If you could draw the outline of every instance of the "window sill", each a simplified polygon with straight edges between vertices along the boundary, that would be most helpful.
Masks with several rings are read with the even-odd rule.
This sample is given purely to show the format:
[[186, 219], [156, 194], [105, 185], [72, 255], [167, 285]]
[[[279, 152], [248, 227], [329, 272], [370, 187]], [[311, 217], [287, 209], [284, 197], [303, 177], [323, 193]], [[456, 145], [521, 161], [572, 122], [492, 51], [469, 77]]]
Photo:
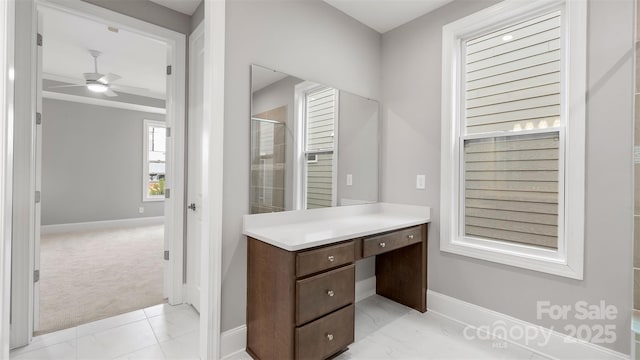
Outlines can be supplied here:
[[545, 256], [528, 254], [512, 249], [498, 249], [494, 247], [484, 246], [468, 243], [464, 240], [446, 241], [441, 239], [440, 248], [441, 251], [474, 258], [526, 269], [555, 275], [579, 280], [583, 280], [582, 266], [577, 264], [572, 265], [565, 259], [560, 258], [557, 252], [549, 250], [549, 256]]

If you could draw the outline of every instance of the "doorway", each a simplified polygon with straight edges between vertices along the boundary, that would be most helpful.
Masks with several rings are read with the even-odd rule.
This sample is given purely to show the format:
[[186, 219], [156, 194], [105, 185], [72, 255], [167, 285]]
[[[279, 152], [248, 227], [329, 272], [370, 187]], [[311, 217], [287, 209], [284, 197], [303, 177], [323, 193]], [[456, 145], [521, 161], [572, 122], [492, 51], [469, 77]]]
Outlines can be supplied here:
[[131, 32], [48, 7], [38, 7], [43, 43], [37, 48], [42, 54], [42, 77], [41, 81], [42, 115], [37, 131], [36, 177], [41, 193], [36, 215], [40, 215], [40, 241], [36, 240], [40, 268], [34, 301], [34, 334], [41, 334], [68, 328], [162, 303], [168, 294], [163, 283], [163, 259], [164, 243], [173, 240], [164, 236], [164, 204], [167, 160], [165, 112], [166, 92], [166, 45]]
[[[38, 14], [38, 39], [33, 51], [34, 64], [32, 78], [40, 85], [32, 100], [38, 114], [31, 129], [33, 146], [28, 154], [23, 154], [25, 162], [34, 164], [27, 180], [35, 196], [28, 226], [14, 227], [14, 234], [29, 239], [30, 245], [13, 252], [13, 275], [29, 281], [14, 281], [12, 292], [12, 347], [27, 344], [38, 331], [50, 331], [56, 328], [41, 329], [41, 296], [45, 281], [52, 272], [46, 273], [44, 253], [46, 242], [55, 244], [49, 264], [57, 267], [75, 262], [76, 268], [61, 271], [83, 276], [80, 288], [96, 288], [106, 282], [101, 280], [101, 274], [112, 276], [111, 283], [121, 286], [124, 278], [137, 280], [134, 290], [153, 269], [160, 269], [160, 274], [155, 273], [155, 291], [159, 288], [161, 294], [150, 301], [134, 301], [119, 307], [115, 299], [104, 301], [106, 294], [117, 295], [121, 299], [136, 297], [121, 289], [96, 291], [89, 296], [105, 302], [89, 301], [95, 309], [117, 308], [115, 313], [104, 312], [93, 318], [71, 313], [71, 325], [151, 305], [164, 297], [170, 305], [183, 304], [183, 251], [185, 44], [184, 35], [82, 2], [71, 2], [61, 5], [54, 1], [41, 1], [33, 11]], [[118, 51], [97, 43], [97, 37], [88, 30], [90, 21], [111, 37], [136, 36], [163, 48], [162, 63], [159, 70], [161, 85], [166, 91], [166, 100], [154, 98], [154, 84], [143, 87], [129, 80], [145, 73], [143, 69], [126, 75], [124, 70], [118, 70], [119, 76], [109, 75], [120, 63], [133, 60], [123, 56], [113, 56], [108, 62], [108, 54]], [[60, 46], [67, 55], [74, 54], [71, 48], [65, 49], [53, 36], [47, 37], [47, 13], [56, 13], [78, 18], [86, 24], [62, 37], [66, 40], [88, 34], [87, 39], [80, 39], [89, 61], [89, 68], [74, 64], [75, 58], [67, 61], [66, 67], [78, 75], [42, 72], [44, 45], [49, 38], [52, 45]], [[47, 126], [60, 132], [59, 137], [67, 141], [58, 147], [66, 151], [66, 160], [73, 155], [77, 158], [70, 162], [83, 163], [84, 174], [69, 177], [59, 176], [53, 185], [47, 182], [54, 178], [49, 170], [72, 173], [68, 167], [50, 156], [54, 137], [47, 137]], [[119, 268], [124, 256], [118, 255], [113, 243], [131, 245], [135, 238], [154, 239], [148, 243], [140, 242], [138, 251], [129, 251], [134, 265], [120, 277], [112, 270], [90, 268], [100, 256], [114, 259], [112, 269]], [[109, 162], [135, 162], [135, 196], [124, 196], [133, 202], [124, 205], [113, 200], [126, 192], [119, 187], [128, 176], [107, 166]], [[51, 105], [48, 112], [46, 102], [62, 104], [62, 118], [69, 121], [71, 104], [84, 108], [77, 117], [83, 119], [65, 130], [51, 121]], [[135, 130], [117, 131], [114, 119], [122, 120], [124, 110], [143, 115], [130, 124]], [[115, 156], [129, 137], [143, 145], [136, 146], [133, 154]], [[75, 256], [69, 251], [71, 239], [85, 246], [85, 252]], [[81, 94], [92, 91], [91, 86], [106, 87], [103, 98]], [[136, 259], [144, 250], [154, 254], [148, 266]], [[110, 214], [101, 218], [116, 202], [120, 208], [118, 215]], [[164, 120], [164, 126], [153, 126], [143, 120]], [[140, 44], [129, 44], [126, 52], [133, 55]], [[92, 150], [105, 150], [102, 158], [90, 155]], [[109, 111], [110, 115], [98, 116], [98, 108]], [[167, 157], [161, 161], [152, 153], [163, 153]], [[68, 292], [58, 286], [49, 286], [60, 293]], [[155, 69], [147, 60], [144, 68]], [[82, 177], [80, 184], [67, 184]], [[82, 304], [75, 303], [75, 310], [83, 309]], [[61, 190], [65, 187], [71, 189], [71, 194]], [[67, 305], [70, 301], [62, 299], [59, 303]], [[105, 148], [116, 143], [120, 148]], [[88, 201], [94, 195], [99, 201]], [[67, 278], [58, 271], [58, 278]], [[161, 100], [164, 106], [159, 106], [156, 100]]]

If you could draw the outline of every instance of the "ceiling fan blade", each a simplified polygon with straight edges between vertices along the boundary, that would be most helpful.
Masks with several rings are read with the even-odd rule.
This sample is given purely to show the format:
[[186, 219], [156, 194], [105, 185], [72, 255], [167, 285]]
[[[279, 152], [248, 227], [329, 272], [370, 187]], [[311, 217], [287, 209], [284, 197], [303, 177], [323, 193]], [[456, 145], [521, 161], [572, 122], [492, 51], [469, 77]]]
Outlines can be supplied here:
[[131, 91], [135, 91], [146, 92], [151, 91], [147, 88], [137, 87], [133, 86], [123, 85], [119, 85], [113, 84], [115, 85], [110, 85], [110, 89], [111, 88], [122, 91], [123, 92], [127, 92], [127, 90]]
[[97, 73], [83, 73], [83, 78], [84, 76], [85, 81], [89, 81], [89, 80], [93, 81], [97, 81], [97, 80], [102, 78], [105, 75], [95, 72]]
[[112, 90], [110, 89], [103, 93], [105, 94], [105, 95], [109, 97], [113, 97], [118, 96], [118, 94]]
[[73, 85], [64, 85], [52, 86], [48, 87], [48, 89], [61, 88], [78, 87], [86, 87], [86, 84], [75, 84]]
[[112, 82], [116, 81], [122, 78], [122, 77], [116, 74], [110, 73], [103, 76], [96, 81], [98, 81], [104, 84], [108, 84]]

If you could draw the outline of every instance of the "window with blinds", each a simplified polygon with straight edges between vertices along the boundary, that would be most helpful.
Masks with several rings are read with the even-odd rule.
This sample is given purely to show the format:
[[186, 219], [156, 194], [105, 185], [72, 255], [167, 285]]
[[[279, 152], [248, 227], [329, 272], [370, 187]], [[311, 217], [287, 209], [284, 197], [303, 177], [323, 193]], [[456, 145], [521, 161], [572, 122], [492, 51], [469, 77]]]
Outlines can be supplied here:
[[463, 194], [463, 230], [464, 236], [558, 249], [558, 230], [561, 142], [561, 12], [555, 11], [463, 42], [464, 106], [463, 128], [461, 132], [462, 156], [461, 190]]
[[306, 98], [305, 150], [306, 168], [306, 208], [309, 209], [333, 206], [334, 190], [334, 141], [336, 118], [336, 101], [337, 91], [333, 88], [322, 87], [308, 92]]

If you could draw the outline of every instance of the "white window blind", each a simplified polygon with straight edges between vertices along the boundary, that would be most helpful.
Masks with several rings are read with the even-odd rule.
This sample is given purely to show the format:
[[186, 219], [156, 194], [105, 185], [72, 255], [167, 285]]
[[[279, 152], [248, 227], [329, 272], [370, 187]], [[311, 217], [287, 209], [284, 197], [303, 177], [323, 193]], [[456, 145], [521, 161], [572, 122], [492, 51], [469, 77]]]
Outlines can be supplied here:
[[[560, 147], [561, 105], [561, 52], [561, 12], [554, 12], [466, 41], [464, 71], [466, 88], [463, 145], [464, 236], [512, 242], [556, 249], [558, 245], [558, 223]], [[528, 135], [518, 135], [523, 131], [527, 131]]]
[[489, 34], [466, 42], [466, 64], [465, 68], [466, 92], [466, 133], [470, 134], [500, 131], [530, 130], [560, 126], [560, 69], [561, 19], [558, 11]]
[[559, 140], [556, 133], [528, 136], [510, 136], [466, 141], [464, 150], [465, 182], [465, 235], [556, 248], [558, 235], [558, 220]]
[[334, 137], [336, 114], [336, 90], [332, 88], [320, 88], [307, 93], [306, 102], [306, 112], [305, 157], [307, 161], [306, 167], [307, 171], [306, 178], [306, 203], [308, 209], [323, 207], [329, 207], [333, 205], [334, 153]]

